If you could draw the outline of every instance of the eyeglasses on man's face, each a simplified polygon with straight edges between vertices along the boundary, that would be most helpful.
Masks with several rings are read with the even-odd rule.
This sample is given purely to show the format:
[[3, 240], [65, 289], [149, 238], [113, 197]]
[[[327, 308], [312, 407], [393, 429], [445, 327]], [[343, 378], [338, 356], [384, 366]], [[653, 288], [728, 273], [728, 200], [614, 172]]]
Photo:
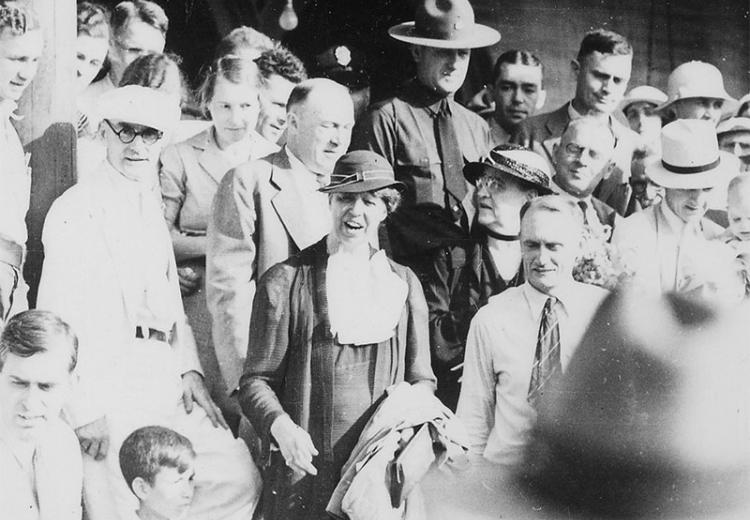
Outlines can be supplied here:
[[122, 143], [127, 144], [132, 143], [136, 137], [141, 136], [141, 138], [145, 144], [153, 144], [163, 138], [164, 132], [153, 128], [147, 127], [140, 131], [136, 130], [133, 126], [122, 122], [119, 129], [114, 126], [108, 119], [104, 120], [113, 132], [119, 139]]

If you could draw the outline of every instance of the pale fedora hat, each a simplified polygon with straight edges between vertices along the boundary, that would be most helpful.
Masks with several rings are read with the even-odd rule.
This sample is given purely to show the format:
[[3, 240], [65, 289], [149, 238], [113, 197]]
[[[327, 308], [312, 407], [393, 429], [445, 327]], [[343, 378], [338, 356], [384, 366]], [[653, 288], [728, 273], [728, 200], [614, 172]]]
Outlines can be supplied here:
[[674, 294], [651, 300], [636, 292], [611, 294], [602, 305], [562, 377], [551, 385], [540, 403], [539, 414], [523, 463], [518, 468], [520, 480], [537, 498], [547, 518], [603, 519], [663, 519], [667, 518], [741, 520], [750, 518], [750, 378], [750, 354], [746, 340], [748, 304], [730, 309], [713, 307], [704, 301]]
[[630, 90], [623, 98], [620, 103], [620, 110], [625, 112], [629, 106], [635, 103], [644, 102], [653, 104], [655, 108], [665, 103], [668, 98], [664, 92], [657, 88], [647, 85], [641, 85]]
[[497, 43], [501, 37], [498, 31], [490, 27], [476, 23], [473, 9], [468, 0], [419, 0], [414, 21], [401, 23], [390, 28], [388, 32], [391, 37], [397, 40], [417, 45], [436, 48], [465, 49], [486, 47]]
[[661, 161], [653, 161], [646, 166], [646, 175], [655, 183], [665, 188], [686, 189], [701, 189], [715, 187], [730, 177], [739, 173], [740, 167], [738, 159], [730, 154], [719, 150], [715, 127], [711, 122], [703, 120], [680, 119], [664, 126], [661, 133], [662, 153]]
[[718, 68], [711, 64], [700, 61], [691, 61], [682, 64], [675, 68], [669, 75], [667, 85], [667, 94], [668, 98], [665, 103], [659, 106], [657, 110], [664, 110], [678, 100], [692, 98], [713, 98], [725, 100], [723, 111], [734, 111], [737, 101], [726, 92], [722, 75]]

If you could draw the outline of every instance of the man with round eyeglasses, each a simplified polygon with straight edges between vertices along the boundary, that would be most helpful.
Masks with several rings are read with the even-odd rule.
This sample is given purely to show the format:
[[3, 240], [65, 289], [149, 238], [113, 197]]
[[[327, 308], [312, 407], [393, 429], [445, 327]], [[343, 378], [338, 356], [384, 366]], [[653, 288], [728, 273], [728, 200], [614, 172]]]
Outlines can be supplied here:
[[575, 203], [581, 210], [588, 231], [607, 240], [611, 237], [611, 232], [615, 225], [621, 218], [613, 208], [592, 195], [595, 190], [607, 173], [611, 171], [609, 167], [613, 156], [616, 140], [609, 126], [599, 120], [589, 117], [572, 120], [563, 133], [559, 143], [554, 146], [555, 173], [552, 180], [552, 190]]
[[196, 495], [188, 518], [251, 518], [259, 496], [261, 478], [243, 441], [234, 439], [205, 385], [193, 335], [185, 317], [170, 237], [163, 215], [158, 178], [159, 156], [181, 114], [177, 97], [144, 87], [131, 85], [106, 92], [101, 98], [99, 134], [106, 148], [106, 158], [95, 173], [72, 187], [54, 202], [48, 214], [42, 235], [45, 257], [38, 298], [38, 307], [56, 312], [72, 326], [79, 338], [78, 384], [67, 411], [76, 432], [83, 454], [85, 508], [91, 520], [127, 518], [138, 507], [121, 474], [117, 455], [122, 442], [134, 429], [151, 424], [172, 428], [192, 440], [201, 468]]

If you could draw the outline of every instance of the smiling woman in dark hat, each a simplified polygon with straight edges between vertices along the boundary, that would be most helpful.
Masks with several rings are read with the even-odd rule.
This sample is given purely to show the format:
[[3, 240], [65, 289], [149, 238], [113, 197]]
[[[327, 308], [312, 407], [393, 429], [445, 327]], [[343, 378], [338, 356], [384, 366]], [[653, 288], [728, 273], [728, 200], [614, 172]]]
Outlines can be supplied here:
[[474, 198], [476, 213], [471, 239], [461, 244], [443, 249], [435, 257], [424, 288], [430, 315], [430, 335], [433, 367], [438, 379], [438, 396], [446, 405], [455, 410], [460, 388], [459, 380], [466, 338], [471, 319], [479, 308], [486, 304], [490, 296], [497, 294], [509, 287], [520, 285], [524, 280], [521, 264], [521, 251], [518, 236], [520, 225], [520, 210], [525, 202], [536, 196], [550, 193], [550, 170], [544, 158], [532, 151], [517, 145], [501, 145], [494, 148], [483, 162], [470, 163], [464, 167], [464, 177], [475, 187]]
[[[430, 368], [426, 306], [419, 282], [410, 270], [389, 260], [382, 251], [376, 251], [370, 246], [378, 226], [399, 203], [401, 186], [386, 160], [373, 152], [361, 151], [348, 153], [337, 161], [329, 185], [320, 190], [329, 194], [332, 222], [331, 233], [316, 244], [270, 269], [260, 280], [253, 305], [249, 350], [240, 388], [240, 403], [264, 442], [265, 454], [262, 462], [265, 467], [264, 516], [265, 520], [326, 519], [325, 507], [341, 476], [341, 470], [386, 388], [398, 382], [422, 383], [434, 389], [434, 376]], [[280, 451], [269, 451], [270, 445], [277, 445]]]

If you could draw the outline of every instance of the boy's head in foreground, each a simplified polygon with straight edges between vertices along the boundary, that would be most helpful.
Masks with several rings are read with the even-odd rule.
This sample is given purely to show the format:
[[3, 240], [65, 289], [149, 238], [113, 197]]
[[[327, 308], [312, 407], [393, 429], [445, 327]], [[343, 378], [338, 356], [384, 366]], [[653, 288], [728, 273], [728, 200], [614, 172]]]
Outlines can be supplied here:
[[160, 518], [175, 519], [182, 518], [191, 505], [194, 493], [194, 469], [195, 453], [191, 443], [187, 438], [172, 430], [159, 426], [148, 426], [137, 429], [127, 437], [120, 448], [119, 459], [121, 470], [128, 485], [140, 502], [138, 513], [141, 518]]

